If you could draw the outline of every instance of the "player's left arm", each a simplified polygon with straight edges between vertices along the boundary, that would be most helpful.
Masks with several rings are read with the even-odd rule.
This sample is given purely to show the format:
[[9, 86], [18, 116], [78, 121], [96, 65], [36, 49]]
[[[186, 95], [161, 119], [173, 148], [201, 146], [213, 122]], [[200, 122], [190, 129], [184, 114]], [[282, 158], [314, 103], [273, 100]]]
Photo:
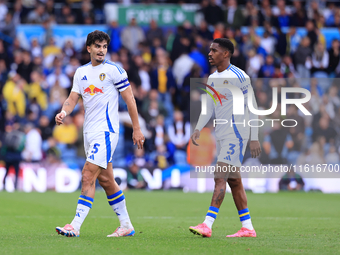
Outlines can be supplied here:
[[[255, 158], [259, 156], [261, 152], [261, 148], [258, 137], [258, 133], [259, 131], [257, 126], [255, 125], [256, 126], [251, 126], [250, 131], [251, 129], [251, 134], [250, 149], [252, 158]], [[257, 104], [253, 89], [250, 83], [250, 78], [248, 78], [249, 80], [248, 93], [248, 97], [252, 97], [252, 100], [253, 108], [257, 109]], [[249, 112], [249, 120], [257, 120], [258, 118], [258, 116], [250, 111]], [[246, 102], [247, 105], [249, 110], [248, 99]]]
[[132, 137], [134, 145], [137, 144], [138, 148], [138, 149], [142, 149], [144, 144], [145, 138], [141, 131], [138, 118], [138, 113], [135, 99], [130, 85], [123, 91], [121, 91], [121, 95], [127, 106], [130, 117], [132, 121], [133, 133]]

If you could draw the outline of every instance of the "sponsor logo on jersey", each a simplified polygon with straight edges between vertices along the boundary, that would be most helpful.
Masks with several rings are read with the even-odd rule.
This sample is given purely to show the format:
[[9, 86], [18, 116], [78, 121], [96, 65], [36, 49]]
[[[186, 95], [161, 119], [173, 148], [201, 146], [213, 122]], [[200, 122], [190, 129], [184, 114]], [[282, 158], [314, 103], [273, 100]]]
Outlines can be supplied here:
[[212, 91], [215, 94], [210, 93], [208, 90], [201, 88], [200, 89], [206, 92], [213, 100], [216, 106], [217, 102], [218, 101], [219, 101], [222, 107], [222, 99], [228, 100], [226, 96], [227, 95], [223, 95], [217, 91], [212, 87], [214, 87], [214, 83], [213, 83], [210, 85], [204, 83], [200, 83], [202, 84]]
[[217, 91], [217, 94], [214, 94], [213, 96], [215, 100], [218, 100], [218, 95], [221, 100], [223, 99], [228, 100], [225, 93], [225, 95], [224, 95], [220, 93]]
[[228, 81], [226, 80], [224, 80], [223, 84], [228, 84]]
[[86, 74], [81, 80], [87, 80]]
[[105, 73], [101, 73], [99, 76], [99, 78], [101, 81], [105, 81], [104, 80], [106, 76]]
[[83, 94], [88, 94], [92, 96], [97, 94], [102, 93], [103, 95], [104, 91], [103, 93], [103, 86], [101, 89], [93, 85], [90, 85], [90, 86], [84, 89]]

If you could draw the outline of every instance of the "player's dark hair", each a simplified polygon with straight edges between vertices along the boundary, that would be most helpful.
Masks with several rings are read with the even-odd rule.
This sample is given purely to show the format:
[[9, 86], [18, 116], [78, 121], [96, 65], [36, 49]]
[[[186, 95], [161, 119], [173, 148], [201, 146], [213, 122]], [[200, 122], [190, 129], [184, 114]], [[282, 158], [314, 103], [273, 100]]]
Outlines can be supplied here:
[[98, 41], [101, 42], [105, 40], [109, 46], [110, 42], [110, 38], [108, 34], [104, 32], [97, 30], [94, 31], [88, 34], [86, 42], [86, 46], [90, 46], [96, 42], [94, 41]]
[[234, 46], [233, 44], [229, 39], [225, 38], [218, 38], [213, 40], [213, 43], [215, 43], [219, 44], [219, 46], [224, 48], [230, 52], [232, 55], [234, 52]]

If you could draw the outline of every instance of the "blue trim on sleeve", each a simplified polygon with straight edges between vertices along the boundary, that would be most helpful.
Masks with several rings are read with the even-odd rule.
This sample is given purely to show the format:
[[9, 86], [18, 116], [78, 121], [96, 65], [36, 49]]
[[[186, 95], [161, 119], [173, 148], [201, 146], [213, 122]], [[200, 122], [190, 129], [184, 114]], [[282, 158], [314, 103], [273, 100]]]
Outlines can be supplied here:
[[129, 83], [117, 89], [120, 90], [124, 88], [129, 86], [131, 84]]
[[128, 78], [125, 79], [115, 84], [115, 86], [116, 86], [125, 82], [128, 81]]

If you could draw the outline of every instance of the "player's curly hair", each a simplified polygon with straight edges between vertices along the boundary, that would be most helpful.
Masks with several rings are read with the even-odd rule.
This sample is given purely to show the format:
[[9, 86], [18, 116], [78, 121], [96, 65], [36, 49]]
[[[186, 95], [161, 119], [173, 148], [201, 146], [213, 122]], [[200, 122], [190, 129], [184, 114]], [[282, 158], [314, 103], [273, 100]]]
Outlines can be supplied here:
[[90, 46], [96, 42], [94, 41], [97, 41], [102, 42], [103, 40], [107, 41], [107, 44], [110, 44], [110, 38], [108, 34], [102, 31], [96, 30], [88, 34], [86, 42], [86, 46]]
[[218, 44], [222, 47], [229, 51], [232, 55], [234, 52], [234, 46], [233, 44], [229, 39], [225, 38], [218, 38], [213, 40], [213, 43], [217, 43]]

